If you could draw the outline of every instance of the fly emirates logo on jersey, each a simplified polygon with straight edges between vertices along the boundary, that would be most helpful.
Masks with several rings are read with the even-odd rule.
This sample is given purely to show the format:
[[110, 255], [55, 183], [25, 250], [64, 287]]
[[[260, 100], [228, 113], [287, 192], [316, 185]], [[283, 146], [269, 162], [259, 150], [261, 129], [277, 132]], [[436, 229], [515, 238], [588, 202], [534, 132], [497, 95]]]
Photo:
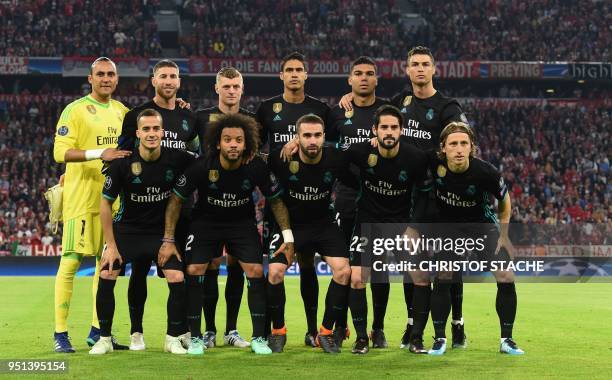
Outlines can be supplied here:
[[179, 140], [178, 133], [166, 130], [164, 132], [164, 138], [161, 143], [161, 146], [168, 148], [181, 149], [185, 150], [186, 148], [186, 144], [183, 140]]
[[100, 135], [96, 136], [96, 142], [98, 146], [117, 145], [118, 143], [118, 128], [112, 127], [107, 127], [107, 134], [103, 136]]
[[146, 187], [146, 194], [132, 193], [130, 195], [130, 200], [134, 202], [141, 203], [154, 203], [158, 202], [163, 201], [169, 198], [171, 194], [171, 190], [163, 191], [158, 187]]
[[476, 201], [472, 200], [463, 200], [460, 195], [448, 191], [444, 192], [437, 190], [436, 193], [437, 197], [442, 201], [447, 204], [454, 207], [473, 207], [476, 205]]
[[303, 201], [315, 201], [319, 200], [324, 199], [329, 196], [330, 191], [328, 190], [319, 193], [319, 187], [305, 186], [303, 192], [300, 192], [290, 189], [289, 192], [290, 197]]
[[208, 203], [214, 206], [219, 207], [223, 207], [227, 208], [243, 206], [249, 202], [250, 196], [243, 198], [238, 198], [238, 195], [234, 193], [221, 193], [221, 199], [209, 195], [207, 198]]
[[406, 194], [407, 189], [393, 189], [393, 184], [380, 180], [375, 183], [369, 180], [365, 180], [364, 183], [365, 187], [371, 191], [385, 196], [400, 196]]
[[274, 143], [286, 143], [290, 141], [295, 137], [296, 131], [296, 127], [294, 124], [290, 124], [288, 125], [287, 126], [287, 132], [274, 132], [273, 135], [273, 139]]
[[365, 141], [369, 141], [372, 136], [372, 131], [368, 129], [357, 128], [356, 131], [357, 136], [354, 137], [344, 136], [343, 144], [349, 145], [359, 143]]
[[402, 128], [402, 134], [408, 137], [416, 138], [421, 139], [427, 140], [431, 140], [432, 137], [430, 132], [422, 129], [419, 129], [420, 125], [419, 121], [411, 119], [407, 119], [404, 128]]

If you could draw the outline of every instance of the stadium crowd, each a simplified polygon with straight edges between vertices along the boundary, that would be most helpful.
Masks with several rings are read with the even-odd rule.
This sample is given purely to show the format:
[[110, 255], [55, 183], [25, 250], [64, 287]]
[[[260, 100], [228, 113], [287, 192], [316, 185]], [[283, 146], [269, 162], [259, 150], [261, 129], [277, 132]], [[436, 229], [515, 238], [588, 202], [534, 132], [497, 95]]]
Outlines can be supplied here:
[[[498, 166], [504, 174], [513, 199], [513, 221], [537, 225], [555, 225], [577, 223], [588, 225], [609, 225], [612, 217], [611, 186], [608, 180], [610, 171], [610, 153], [608, 144], [612, 122], [612, 107], [577, 107], [539, 106], [485, 107], [466, 104], [465, 109], [471, 124], [476, 128], [482, 157]], [[9, 250], [12, 244], [48, 244], [60, 241], [61, 230], [55, 235], [48, 221], [47, 206], [43, 196], [45, 190], [56, 183], [63, 168], [52, 160], [52, 148], [55, 124], [61, 110], [74, 97], [27, 95], [18, 96], [6, 95], [0, 97], [0, 230], [0, 250]], [[594, 234], [588, 234], [586, 244], [602, 240], [596, 229]], [[141, 102], [141, 97], [132, 97], [133, 102]], [[119, 98], [132, 106], [128, 98]], [[558, 242], [563, 243], [564, 236], [560, 236]]]
[[[361, 0], [349, 1], [324, 0], [315, 2], [305, 0], [283, 1], [257, 0], [191, 0], [176, 2], [183, 23], [192, 27], [178, 39], [179, 57], [200, 56], [275, 59], [292, 50], [301, 50], [309, 59], [351, 59], [362, 54], [378, 58], [403, 58], [409, 47], [417, 43], [433, 47], [438, 60], [480, 60], [607, 61], [611, 59], [612, 34], [609, 28], [610, 3], [605, 1], [570, 2], [562, 0], [508, 1], [488, 0], [466, 0], [449, 2], [441, 0], [413, 0], [413, 10], [424, 18], [426, 25], [410, 26], [400, 21], [400, 8], [396, 0], [374, 1]], [[112, 2], [103, 7], [93, 7], [91, 2], [83, 0], [55, 1], [0, 1], [0, 56], [93, 56], [106, 55], [115, 57], [138, 56], [161, 57], [161, 41], [153, 16], [158, 8], [159, 0]]]
[[156, 23], [153, 18], [157, 1], [133, 1], [109, 2], [102, 6], [94, 6], [93, 2], [82, 0], [55, 1], [32, 0], [28, 1], [0, 1], [0, 17], [3, 21], [0, 25], [0, 56], [94, 56], [104, 55], [116, 57], [139, 56], [160, 56], [162, 51]]
[[457, 1], [431, 0], [416, 0], [417, 9], [429, 24], [427, 32], [422, 34], [431, 38], [424, 43], [435, 47], [437, 60], [444, 60], [573, 61], [610, 61], [612, 57], [612, 33], [609, 27], [610, 21], [611, 3], [606, 1], [587, 1], [575, 2], [560, 0], [505, 1], [493, 0], [461, 0]]

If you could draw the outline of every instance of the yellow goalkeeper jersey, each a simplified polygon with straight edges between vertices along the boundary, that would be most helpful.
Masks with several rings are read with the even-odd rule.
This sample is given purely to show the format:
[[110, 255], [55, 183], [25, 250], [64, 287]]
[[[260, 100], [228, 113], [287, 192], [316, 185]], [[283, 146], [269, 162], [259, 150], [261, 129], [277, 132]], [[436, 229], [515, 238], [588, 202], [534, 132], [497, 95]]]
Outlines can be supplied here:
[[[57, 124], [54, 145], [54, 158], [57, 163], [64, 163], [65, 152], [69, 149], [78, 149], [82, 150], [115, 148], [121, 133], [123, 119], [128, 110], [121, 102], [112, 99], [106, 104], [98, 102], [89, 95], [71, 102], [63, 111]], [[102, 162], [99, 158], [91, 161], [67, 163], [64, 181], [63, 206], [63, 220], [66, 221], [87, 213], [99, 213], [100, 198], [105, 177], [101, 174]]]

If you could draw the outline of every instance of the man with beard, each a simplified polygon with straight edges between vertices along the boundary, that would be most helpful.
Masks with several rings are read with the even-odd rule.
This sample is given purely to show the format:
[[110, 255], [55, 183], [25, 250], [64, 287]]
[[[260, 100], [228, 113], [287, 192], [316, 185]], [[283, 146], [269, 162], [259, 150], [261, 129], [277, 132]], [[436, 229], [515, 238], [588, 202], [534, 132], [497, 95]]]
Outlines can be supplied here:
[[[390, 103], [385, 99], [377, 97], [375, 92], [377, 85], [377, 69], [375, 61], [369, 57], [361, 56], [352, 62], [348, 82], [352, 90], [351, 110], [345, 110], [339, 106], [335, 106], [330, 110], [326, 123], [326, 141], [336, 143], [340, 146], [347, 147], [354, 143], [369, 141], [372, 137], [372, 122], [376, 111], [380, 106]], [[337, 219], [348, 245], [352, 235], [355, 222], [357, 191], [339, 181], [335, 189], [336, 194], [334, 205]], [[371, 334], [373, 348], [386, 348], [387, 344], [384, 332], [384, 318], [389, 295], [389, 284], [381, 281], [371, 283], [374, 315]], [[337, 346], [342, 346], [343, 340], [348, 339], [350, 332], [347, 326], [347, 310], [345, 309], [336, 324], [334, 332]], [[283, 149], [288, 154], [294, 154], [298, 148], [296, 138]], [[359, 172], [354, 165], [349, 168], [356, 176]]]
[[262, 159], [254, 156], [258, 150], [259, 137], [257, 123], [251, 118], [238, 114], [221, 116], [216, 122], [209, 123], [204, 140], [206, 144], [205, 155], [197, 160], [177, 181], [166, 210], [164, 239], [159, 254], [159, 265], [163, 264], [165, 259], [178, 254], [176, 248], [175, 229], [182, 201], [188, 198], [194, 191], [198, 190], [198, 198], [185, 247], [188, 303], [187, 317], [192, 340], [187, 354], [202, 355], [205, 349], [202, 339], [201, 324], [203, 293], [203, 276], [209, 263], [218, 252], [220, 246], [225, 245], [239, 261], [246, 275], [248, 287], [248, 301], [253, 327], [251, 347], [256, 354], [272, 354], [265, 337], [266, 311], [266, 281], [263, 274], [263, 252], [256, 224], [252, 192], [256, 187], [267, 197], [276, 220], [281, 229], [285, 242], [275, 254], [293, 255], [293, 235], [290, 228], [288, 211], [280, 197], [282, 191], [276, 177], [271, 173]]
[[[404, 90], [391, 99], [391, 103], [400, 109], [404, 117], [402, 134], [406, 142], [415, 146], [428, 153], [435, 152], [438, 148], [439, 137], [443, 128], [451, 122], [467, 122], [467, 119], [456, 99], [450, 98], [445, 96], [434, 88], [433, 79], [435, 72], [435, 61], [430, 49], [422, 46], [417, 46], [408, 51], [406, 73], [411, 83], [410, 89]], [[451, 286], [452, 318], [452, 332], [453, 348], [463, 348], [467, 345], [462, 315], [463, 289], [461, 273], [457, 272]], [[413, 212], [412, 221], [418, 223], [434, 223], [437, 218], [437, 209], [434, 195], [431, 190], [431, 186], [423, 183], [418, 186], [420, 190], [415, 193], [415, 208]], [[400, 348], [408, 348], [410, 333], [412, 326], [412, 315], [413, 283], [404, 283], [404, 292], [408, 315], [407, 327], [402, 338]], [[351, 94], [346, 94], [340, 102], [343, 109], [352, 110]]]
[[[135, 133], [137, 128], [136, 117], [145, 109], [153, 109], [161, 114], [164, 124], [164, 135], [161, 143], [162, 147], [189, 151], [195, 153], [199, 151], [199, 146], [195, 114], [188, 109], [180, 107], [177, 101], [177, 93], [181, 85], [178, 65], [173, 61], [165, 59], [158, 62], [153, 69], [153, 76], [151, 82], [156, 91], [153, 99], [131, 110], [126, 114], [123, 124], [122, 134], [119, 138], [119, 148], [131, 150], [139, 144]], [[143, 335], [143, 320], [144, 308], [147, 296], [147, 276], [151, 266], [151, 261], [147, 256], [133, 261], [128, 291], [128, 300], [131, 324], [131, 335], [130, 350], [142, 350], [146, 348]], [[184, 246], [193, 203], [189, 201], [184, 203], [176, 233], [177, 245], [182, 250]], [[182, 335], [182, 339], [186, 344], [188, 340], [186, 335]]]
[[[270, 153], [277, 150], [293, 139], [296, 131], [296, 122], [301, 116], [312, 113], [325, 120], [330, 109], [325, 103], [305, 94], [305, 82], [307, 78], [304, 55], [294, 52], [282, 58], [280, 78], [283, 82], [284, 89], [282, 94], [266, 100], [260, 104], [256, 113], [256, 118], [262, 128], [262, 145], [268, 144]], [[305, 335], [305, 345], [316, 347], [318, 296], [318, 282], [313, 260], [298, 255], [298, 261], [300, 269], [300, 289], [304, 305], [307, 322], [307, 331]], [[264, 212], [264, 246], [269, 246], [269, 234], [272, 218], [268, 206]]]
[[[383, 228], [382, 234], [387, 236], [404, 234], [412, 208], [412, 191], [415, 184], [423, 179], [427, 166], [427, 157], [425, 153], [411, 145], [400, 141], [403, 116], [396, 107], [385, 105], [376, 110], [372, 131], [378, 143], [376, 147], [372, 147], [369, 141], [353, 144], [345, 151], [349, 161], [358, 167], [361, 183], [361, 196], [358, 201], [356, 223], [350, 246], [351, 282], [349, 305], [357, 338], [352, 351], [356, 354], [366, 354], [369, 350], [369, 342], [367, 332], [367, 304], [365, 284], [370, 275], [372, 260], [367, 243], [377, 234], [367, 233], [369, 228]], [[415, 322], [410, 343], [410, 351], [414, 353], [427, 353], [423, 346], [422, 335], [427, 319], [431, 289], [427, 275], [420, 272], [410, 272], [411, 281], [415, 284], [414, 314]]]
[[[229, 115], [238, 113], [246, 116], [255, 117], [252, 112], [240, 107], [240, 103], [244, 88], [243, 79], [241, 73], [233, 67], [225, 67], [219, 71], [216, 77], [215, 91], [218, 95], [218, 106], [198, 110], [196, 114], [199, 128], [198, 132], [200, 143], [203, 143], [207, 124], [216, 120], [223, 115]], [[244, 288], [244, 272], [236, 259], [230, 253], [226, 254], [226, 264], [227, 276], [225, 288], [226, 310], [226, 327], [224, 335], [224, 344], [237, 347], [249, 347], [249, 342], [242, 338], [237, 329], [237, 321]], [[219, 296], [218, 278], [223, 246], [218, 257], [212, 260], [207, 269], [204, 279], [204, 296], [203, 311], [206, 325], [206, 329], [203, 337], [204, 345], [209, 348], [216, 347], [216, 334], [217, 330], [215, 322], [216, 308]]]
[[[319, 253], [332, 270], [332, 279], [327, 292], [324, 316], [317, 338], [319, 344], [326, 353], [338, 353], [339, 349], [333, 337], [333, 327], [341, 313], [347, 307], [348, 299], [350, 272], [348, 253], [342, 234], [334, 220], [333, 214], [330, 208], [331, 196], [335, 179], [339, 177], [357, 187], [357, 181], [350, 174], [340, 152], [332, 147], [323, 147], [325, 141], [324, 122], [320, 117], [309, 113], [297, 120], [296, 125], [299, 152], [288, 162], [284, 162], [276, 152], [269, 157], [269, 165], [284, 188], [283, 199], [289, 211], [295, 238], [295, 249], [299, 254], [314, 256], [315, 252]], [[274, 230], [272, 236], [270, 246], [268, 280], [268, 306], [273, 326], [272, 333], [268, 339], [269, 345], [273, 352], [282, 352], [286, 341], [284, 276], [294, 257], [272, 254], [284, 240], [280, 231]]]

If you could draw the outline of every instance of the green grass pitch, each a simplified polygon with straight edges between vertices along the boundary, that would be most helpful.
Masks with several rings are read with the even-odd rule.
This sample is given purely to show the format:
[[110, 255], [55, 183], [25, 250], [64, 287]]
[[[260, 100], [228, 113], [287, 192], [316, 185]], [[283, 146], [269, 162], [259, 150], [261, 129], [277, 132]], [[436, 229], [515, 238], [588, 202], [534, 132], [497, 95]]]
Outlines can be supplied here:
[[[54, 354], [53, 349], [53, 277], [0, 277], [0, 293], [2, 300], [0, 311], [0, 359], [68, 359], [70, 368], [65, 375], [48, 375], [52, 378], [67, 377], [80, 379], [109, 378], [119, 379], [140, 378], [196, 379], [205, 378], [271, 379], [326, 378], [340, 379], [417, 378], [502, 378], [610, 378], [612, 374], [612, 283], [563, 284], [517, 283], [519, 305], [514, 336], [527, 355], [515, 357], [499, 354], [498, 322], [494, 305], [496, 288], [494, 284], [465, 284], [464, 314], [469, 345], [466, 350], [450, 350], [442, 357], [416, 356], [398, 348], [406, 318], [401, 284], [392, 285], [385, 330], [390, 347], [384, 350], [372, 350], [365, 356], [352, 355], [346, 343], [340, 355], [332, 356], [304, 346], [305, 321], [298, 278], [287, 278], [287, 310], [288, 344], [284, 353], [263, 357], [252, 355], [248, 349], [220, 347], [209, 350], [201, 357], [175, 356], [163, 353], [161, 349], [165, 330], [167, 288], [163, 279], [149, 278], [149, 292], [144, 324], [147, 352], [117, 352], [101, 357], [88, 355], [85, 341], [91, 318], [91, 278], [76, 279], [69, 324], [70, 334], [77, 353], [70, 355]], [[117, 309], [115, 314], [114, 333], [122, 343], [129, 343], [129, 321], [126, 295], [127, 279], [121, 277], [116, 288]], [[243, 336], [249, 336], [251, 331], [245, 291], [238, 327]], [[220, 298], [218, 307], [217, 328], [223, 329], [225, 321], [225, 305], [223, 297], [224, 278], [220, 277]], [[319, 320], [322, 316], [324, 295], [330, 277], [319, 277], [321, 286]], [[426, 333], [426, 345], [431, 345], [431, 320]], [[24, 379], [30, 375], [18, 375]]]

